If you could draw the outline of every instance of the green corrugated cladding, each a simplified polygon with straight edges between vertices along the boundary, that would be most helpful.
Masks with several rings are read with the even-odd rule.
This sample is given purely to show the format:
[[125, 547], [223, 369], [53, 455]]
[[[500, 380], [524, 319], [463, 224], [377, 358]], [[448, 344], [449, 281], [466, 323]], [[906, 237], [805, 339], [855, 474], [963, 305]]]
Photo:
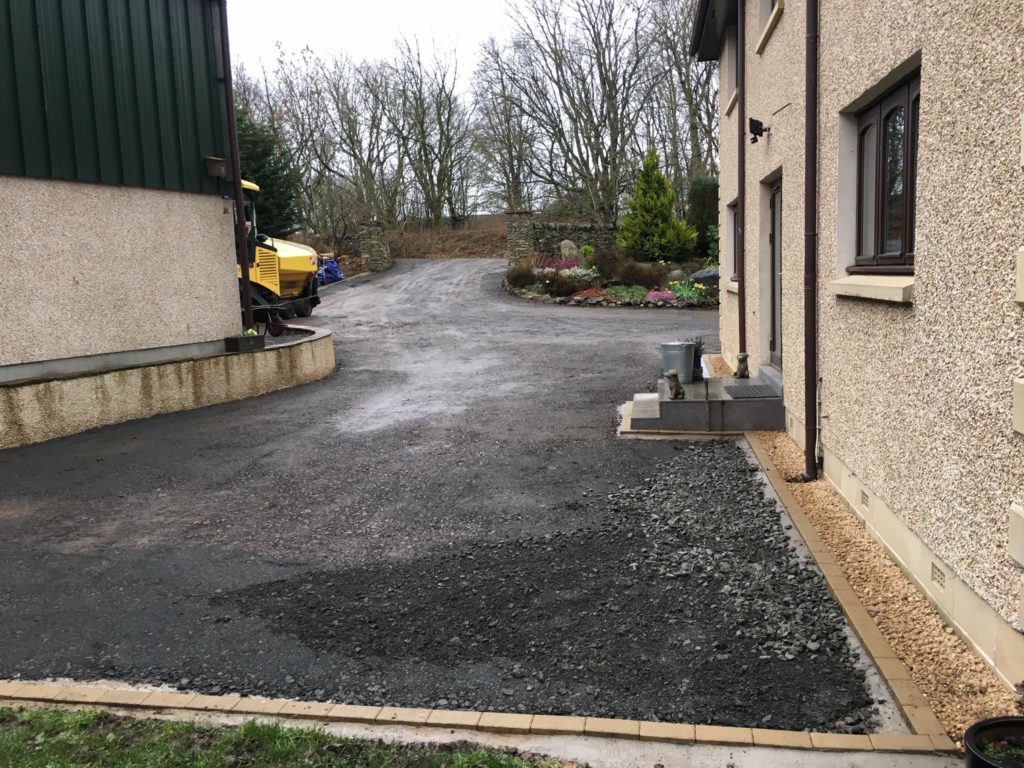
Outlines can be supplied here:
[[218, 181], [205, 175], [205, 156], [228, 157], [218, 2], [214, 0], [0, 0], [0, 174], [18, 175], [211, 193], [219, 192]]

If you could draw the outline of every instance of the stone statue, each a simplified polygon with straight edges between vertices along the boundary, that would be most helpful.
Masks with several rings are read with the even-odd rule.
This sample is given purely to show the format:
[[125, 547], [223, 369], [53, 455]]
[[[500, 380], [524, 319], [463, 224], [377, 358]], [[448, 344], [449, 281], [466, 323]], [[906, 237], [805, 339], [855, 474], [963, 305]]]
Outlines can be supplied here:
[[680, 382], [678, 372], [674, 369], [666, 371], [666, 378], [669, 388], [669, 393], [670, 399], [675, 400], [685, 399], [685, 392]]
[[739, 353], [737, 357], [737, 368], [733, 376], [738, 379], [744, 379], [749, 378], [748, 361], [748, 353]]

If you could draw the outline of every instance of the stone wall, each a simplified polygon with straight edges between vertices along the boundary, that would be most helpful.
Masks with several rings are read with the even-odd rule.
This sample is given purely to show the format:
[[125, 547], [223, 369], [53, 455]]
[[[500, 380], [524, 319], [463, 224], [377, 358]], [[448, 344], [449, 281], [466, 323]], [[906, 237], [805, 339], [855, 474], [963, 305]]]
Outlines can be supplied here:
[[393, 264], [388, 243], [385, 235], [383, 223], [378, 222], [367, 222], [359, 225], [358, 235], [359, 243], [359, 255], [365, 257], [367, 268], [372, 272], [381, 272], [390, 268]]
[[616, 231], [588, 223], [560, 222], [547, 222], [537, 221], [529, 211], [511, 211], [507, 213], [508, 219], [508, 238], [507, 252], [509, 264], [518, 262], [534, 254], [550, 258], [556, 258], [560, 255], [559, 244], [565, 240], [570, 240], [578, 246], [588, 245], [597, 250], [614, 247]]

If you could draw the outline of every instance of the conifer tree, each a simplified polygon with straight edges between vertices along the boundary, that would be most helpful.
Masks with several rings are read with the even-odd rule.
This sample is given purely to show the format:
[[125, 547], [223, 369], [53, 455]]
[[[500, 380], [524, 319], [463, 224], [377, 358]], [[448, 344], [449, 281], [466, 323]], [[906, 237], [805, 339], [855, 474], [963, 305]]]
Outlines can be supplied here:
[[283, 140], [273, 126], [261, 121], [245, 107], [240, 105], [236, 112], [236, 122], [242, 178], [259, 185], [261, 190], [256, 199], [257, 225], [259, 232], [276, 237], [286, 237], [298, 227], [298, 197], [300, 177], [286, 150]]
[[617, 239], [618, 247], [639, 260], [649, 261], [678, 259], [690, 255], [696, 244], [697, 237], [695, 229], [677, 218], [674, 211], [675, 195], [668, 179], [660, 169], [658, 155], [651, 147], [646, 154], [627, 207]]

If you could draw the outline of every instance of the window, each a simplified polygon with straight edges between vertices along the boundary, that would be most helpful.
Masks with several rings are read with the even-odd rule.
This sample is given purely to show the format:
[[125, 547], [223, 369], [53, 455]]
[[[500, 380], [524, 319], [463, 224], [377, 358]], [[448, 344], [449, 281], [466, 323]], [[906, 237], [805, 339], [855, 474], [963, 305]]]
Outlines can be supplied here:
[[913, 273], [915, 232], [915, 206], [920, 88], [920, 75], [916, 75], [858, 114], [858, 141], [857, 248], [855, 265], [849, 272], [884, 272]]
[[730, 227], [731, 237], [731, 262], [732, 271], [731, 280], [737, 281], [739, 277], [738, 272], [738, 253], [741, 234], [739, 230], [738, 201], [728, 204], [727, 209], [728, 226]]

